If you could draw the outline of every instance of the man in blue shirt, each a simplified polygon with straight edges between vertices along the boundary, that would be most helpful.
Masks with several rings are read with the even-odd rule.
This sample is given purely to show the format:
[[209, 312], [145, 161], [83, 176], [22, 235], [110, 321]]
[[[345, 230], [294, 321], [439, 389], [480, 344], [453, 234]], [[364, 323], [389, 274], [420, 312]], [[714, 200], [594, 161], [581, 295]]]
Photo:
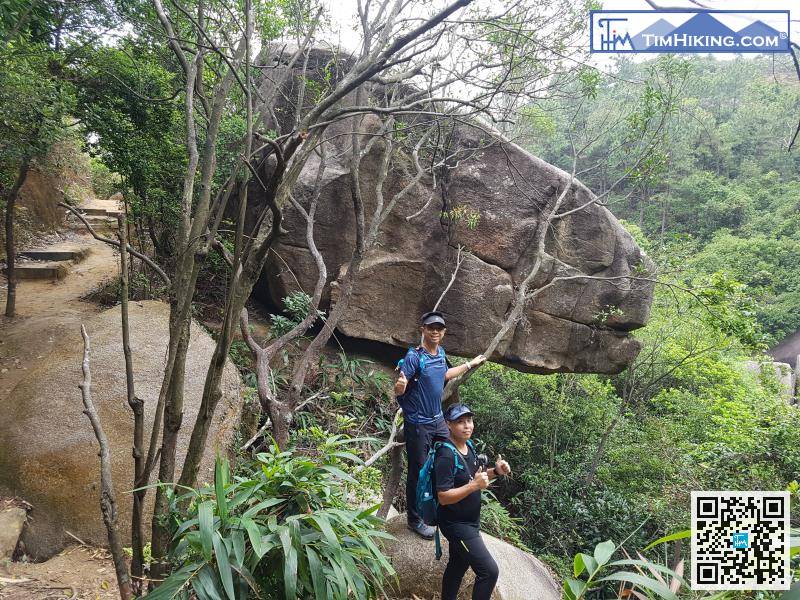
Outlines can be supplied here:
[[479, 355], [466, 363], [457, 367], [448, 368], [445, 352], [440, 345], [446, 330], [444, 318], [441, 312], [434, 311], [423, 314], [421, 320], [422, 343], [419, 347], [410, 349], [402, 363], [400, 376], [393, 387], [404, 415], [405, 446], [407, 454], [408, 470], [406, 484], [406, 499], [408, 528], [426, 539], [432, 539], [435, 529], [425, 524], [416, 510], [416, 489], [420, 470], [425, 461], [435, 435], [446, 438], [450, 435], [442, 413], [442, 394], [445, 382], [463, 374], [486, 361], [484, 355]]

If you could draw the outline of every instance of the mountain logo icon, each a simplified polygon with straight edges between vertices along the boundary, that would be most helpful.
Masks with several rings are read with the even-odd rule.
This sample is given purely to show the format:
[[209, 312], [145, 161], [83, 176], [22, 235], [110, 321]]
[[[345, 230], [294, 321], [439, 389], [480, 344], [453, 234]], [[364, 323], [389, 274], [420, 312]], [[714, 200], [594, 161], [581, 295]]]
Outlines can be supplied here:
[[678, 11], [643, 10], [598, 10], [591, 12], [590, 44], [592, 52], [696, 53], [764, 53], [789, 52], [789, 10], [758, 10], [745, 12], [728, 10]]

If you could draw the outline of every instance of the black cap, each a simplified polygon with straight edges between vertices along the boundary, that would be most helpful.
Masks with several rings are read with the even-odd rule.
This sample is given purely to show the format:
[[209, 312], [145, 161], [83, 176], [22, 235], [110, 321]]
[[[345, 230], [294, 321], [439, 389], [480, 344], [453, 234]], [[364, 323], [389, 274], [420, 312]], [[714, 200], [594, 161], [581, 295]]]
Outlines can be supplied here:
[[437, 323], [446, 326], [444, 318], [442, 313], [437, 311], [430, 311], [432, 312], [427, 312], [422, 315], [421, 320], [422, 324], [425, 325], [435, 324]]
[[445, 410], [444, 415], [445, 419], [452, 422], [457, 420], [461, 417], [465, 415], [473, 415], [472, 411], [465, 404], [457, 403], [450, 406]]

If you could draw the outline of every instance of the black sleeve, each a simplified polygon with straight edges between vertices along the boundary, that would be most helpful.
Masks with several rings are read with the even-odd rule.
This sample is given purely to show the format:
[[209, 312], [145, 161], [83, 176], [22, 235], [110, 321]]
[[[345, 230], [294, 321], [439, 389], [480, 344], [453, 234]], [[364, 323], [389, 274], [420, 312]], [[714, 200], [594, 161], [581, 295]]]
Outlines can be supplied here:
[[454, 458], [452, 450], [442, 446], [437, 452], [434, 465], [434, 472], [436, 487], [437, 491], [446, 491], [454, 488]]

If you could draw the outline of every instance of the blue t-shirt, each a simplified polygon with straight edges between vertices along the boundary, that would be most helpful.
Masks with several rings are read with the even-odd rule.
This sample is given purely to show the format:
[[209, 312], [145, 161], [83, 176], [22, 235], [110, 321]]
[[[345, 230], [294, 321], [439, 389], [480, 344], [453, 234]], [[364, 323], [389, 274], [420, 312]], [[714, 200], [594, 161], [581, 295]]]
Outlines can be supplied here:
[[[414, 424], [429, 424], [438, 422], [443, 419], [442, 406], [442, 395], [445, 383], [445, 375], [448, 368], [444, 349], [440, 346], [438, 350], [438, 355], [432, 355], [423, 349], [419, 351], [413, 348], [409, 349], [402, 364], [401, 369], [408, 380], [407, 391], [399, 400], [405, 419]], [[425, 355], [424, 367], [417, 382], [413, 384], [412, 379], [418, 375], [421, 354]]]

